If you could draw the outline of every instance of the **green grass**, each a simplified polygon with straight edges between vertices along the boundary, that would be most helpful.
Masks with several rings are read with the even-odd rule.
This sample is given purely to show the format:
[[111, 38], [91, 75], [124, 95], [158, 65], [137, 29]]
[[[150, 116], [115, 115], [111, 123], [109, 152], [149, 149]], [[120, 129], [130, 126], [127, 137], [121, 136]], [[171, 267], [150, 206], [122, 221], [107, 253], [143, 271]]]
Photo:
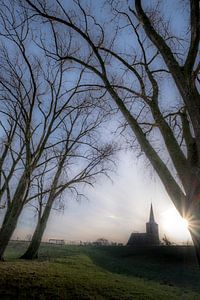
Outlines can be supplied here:
[[[177, 255], [178, 249], [173, 248], [147, 249], [134, 250], [126, 247], [91, 247], [69, 246], [52, 246], [43, 244], [41, 247], [39, 260], [31, 261], [19, 260], [15, 258], [24, 252], [27, 243], [10, 243], [6, 255], [6, 262], [0, 263], [0, 300], [15, 299], [77, 299], [146, 299], [151, 300], [164, 299], [200, 299], [199, 284], [199, 271], [195, 264], [194, 257], [189, 253], [187, 262], [181, 260], [181, 254]], [[171, 281], [168, 274], [176, 270], [175, 275], [171, 273]], [[184, 284], [186, 279], [189, 284]]]

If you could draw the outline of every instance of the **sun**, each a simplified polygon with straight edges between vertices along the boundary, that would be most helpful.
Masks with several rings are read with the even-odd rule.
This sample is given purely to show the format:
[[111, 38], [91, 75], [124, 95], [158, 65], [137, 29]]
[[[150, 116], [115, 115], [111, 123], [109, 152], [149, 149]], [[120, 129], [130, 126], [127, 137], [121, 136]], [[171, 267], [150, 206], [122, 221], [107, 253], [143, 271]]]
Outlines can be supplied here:
[[182, 222], [184, 227], [188, 228], [189, 227], [189, 223], [187, 219], [183, 218], [182, 217]]
[[170, 240], [171, 239], [176, 242], [185, 242], [189, 240], [191, 240], [190, 234], [188, 229], [189, 225], [189, 223], [187, 219], [181, 217], [175, 208], [171, 208], [162, 213], [162, 227], [164, 232]]

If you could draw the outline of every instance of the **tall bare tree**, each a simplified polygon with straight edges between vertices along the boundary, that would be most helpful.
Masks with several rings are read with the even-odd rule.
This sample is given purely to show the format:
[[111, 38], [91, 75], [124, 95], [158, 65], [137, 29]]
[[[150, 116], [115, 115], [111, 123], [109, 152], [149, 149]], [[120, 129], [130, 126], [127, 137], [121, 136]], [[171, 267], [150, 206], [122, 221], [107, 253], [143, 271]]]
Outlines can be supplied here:
[[[154, 2], [145, 3], [144, 8], [140, 0], [125, 4], [124, 1], [107, 1], [107, 7], [101, 15], [90, 7], [87, 1], [72, 1], [66, 6], [64, 2], [58, 0], [50, 6], [47, 1], [37, 1], [25, 0], [20, 2], [29, 9], [30, 16], [40, 16], [43, 21], [48, 21], [52, 28], [52, 40], [54, 40], [54, 51], [49, 50], [49, 54], [59, 61], [68, 61], [75, 66], [82, 66], [88, 70], [88, 74], [81, 89], [89, 88], [93, 91], [98, 88], [105, 91], [105, 98], [108, 94], [122, 114], [126, 122], [136, 138], [140, 146], [160, 178], [167, 192], [180, 214], [189, 220], [189, 228], [195, 247], [198, 261], [200, 265], [200, 126], [199, 73], [200, 69], [199, 52], [199, 0], [188, 0], [185, 21], [181, 25], [178, 35], [170, 32], [173, 28], [173, 23], [165, 22], [165, 15], [159, 17]], [[167, 81], [175, 92], [163, 95], [164, 85]], [[66, 46], [64, 53], [60, 51], [63, 47], [63, 39], [66, 44], [69, 37], [74, 41]], [[164, 147], [164, 155], [158, 151], [160, 146]], [[79, 45], [79, 50], [74, 51], [74, 44]], [[166, 160], [170, 161], [171, 167], [167, 165]], [[160, 145], [154, 139], [159, 139]], [[188, 17], [190, 22], [186, 23]]]
[[[31, 22], [25, 10], [18, 10], [11, 0], [2, 3], [0, 12], [1, 16], [0, 35], [2, 45], [1, 50], [1, 74], [0, 78], [1, 112], [4, 122], [1, 123], [6, 141], [1, 161], [1, 175], [4, 179], [1, 189], [1, 199], [6, 199], [5, 212], [0, 231], [0, 259], [3, 259], [3, 254], [17, 224], [18, 219], [25, 205], [34, 198], [35, 186], [35, 180], [43, 167], [47, 168], [46, 173], [50, 172], [54, 179], [45, 191], [48, 196], [47, 204], [40, 219], [35, 236], [36, 245], [39, 246], [54, 200], [68, 187], [73, 184], [75, 189], [77, 182], [89, 182], [97, 175], [106, 171], [105, 161], [112, 153], [110, 146], [100, 146], [102, 140], [94, 138], [96, 130], [106, 115], [100, 111], [94, 110], [94, 103], [90, 103], [91, 93], [83, 94], [78, 89], [86, 68], [80, 68], [78, 72], [74, 73], [73, 68], [63, 61], [58, 62], [51, 59], [48, 52], [43, 50], [43, 37], [36, 35], [32, 27]], [[63, 174], [63, 167], [69, 162], [65, 176]], [[70, 163], [74, 158], [74, 170], [70, 170]], [[53, 174], [53, 169], [58, 171]], [[35, 247], [35, 253], [39, 250]]]
[[[25, 205], [31, 198], [29, 194], [34, 190], [34, 179], [42, 165], [55, 161], [61, 155], [51, 150], [64, 145], [69, 146], [74, 143], [77, 145], [82, 142], [79, 139], [69, 140], [69, 136], [72, 139], [70, 124], [79, 117], [79, 126], [73, 127], [73, 135], [75, 130], [79, 131], [81, 127], [90, 130], [87, 135], [92, 135], [92, 129], [98, 125], [94, 119], [99, 117], [95, 114], [90, 117], [82, 118], [82, 112], [91, 106], [89, 98], [86, 100], [82, 97], [77, 89], [84, 72], [83, 67], [75, 75], [73, 70], [63, 62], [57, 62], [48, 57], [48, 53], [41, 52], [42, 42], [42, 37], [38, 39], [34, 37], [34, 32], [31, 28], [30, 22], [24, 10], [19, 11], [12, 1], [2, 2], [0, 14], [1, 62], [0, 87], [1, 101], [1, 114], [3, 117], [4, 125], [2, 125], [7, 137], [7, 144], [3, 153], [1, 163], [1, 173], [4, 178], [1, 189], [1, 195], [6, 201], [6, 211], [1, 225], [0, 234], [0, 259], [3, 259], [3, 255], [7, 245], [16, 227], [18, 219]], [[62, 124], [65, 124], [65, 133], [69, 132], [67, 137], [63, 132]], [[91, 123], [93, 119], [93, 128]], [[99, 159], [100, 164], [102, 160]]]
[[[61, 139], [62, 143], [59, 143], [59, 149], [55, 149], [57, 158], [54, 162], [55, 166], [51, 172], [47, 172], [48, 167], [48, 163], [47, 159], [42, 174], [36, 177], [38, 184], [39, 191], [36, 195], [32, 194], [31, 198], [38, 197], [38, 204], [37, 208], [38, 212], [38, 222], [29, 247], [21, 258], [26, 259], [33, 259], [38, 257], [38, 250], [53, 206], [58, 199], [63, 195], [62, 198], [66, 198], [64, 191], [73, 191], [77, 197], [81, 195], [80, 187], [84, 185], [92, 185], [96, 179], [98, 175], [102, 174], [106, 175], [110, 168], [111, 157], [114, 152], [114, 148], [108, 144], [104, 145], [99, 143], [100, 139], [98, 132], [98, 128], [102, 123], [104, 116], [94, 113], [95, 117], [94, 120], [93, 113], [94, 109], [87, 101], [84, 108], [84, 104], [76, 110], [73, 115], [70, 115], [70, 119], [64, 121], [62, 125], [62, 134], [65, 138], [65, 142]], [[52, 161], [51, 163], [51, 170], [52, 168]]]

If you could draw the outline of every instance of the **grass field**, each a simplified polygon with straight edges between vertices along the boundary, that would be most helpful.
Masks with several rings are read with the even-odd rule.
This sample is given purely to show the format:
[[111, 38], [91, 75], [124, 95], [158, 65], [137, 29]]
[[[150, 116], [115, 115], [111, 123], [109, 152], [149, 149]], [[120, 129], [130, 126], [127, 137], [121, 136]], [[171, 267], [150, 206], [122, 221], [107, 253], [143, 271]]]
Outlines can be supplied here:
[[80, 299], [150, 299], [154, 300], [161, 299], [200, 299], [200, 272], [197, 267], [192, 247], [163, 247], [153, 248], [133, 249], [126, 247], [100, 247], [78, 246], [63, 246], [43, 244], [40, 250], [39, 260], [35, 261], [26, 261], [17, 259], [18, 256], [23, 253], [28, 243], [16, 242], [11, 242], [6, 253], [6, 262], [0, 263], [0, 300], [15, 299]]

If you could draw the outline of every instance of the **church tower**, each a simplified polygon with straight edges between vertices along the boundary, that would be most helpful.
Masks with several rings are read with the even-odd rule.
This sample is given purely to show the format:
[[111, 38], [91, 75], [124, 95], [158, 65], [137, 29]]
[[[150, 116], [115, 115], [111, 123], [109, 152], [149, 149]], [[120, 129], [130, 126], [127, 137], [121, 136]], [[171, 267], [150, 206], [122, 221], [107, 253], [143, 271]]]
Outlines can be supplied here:
[[151, 203], [150, 213], [149, 222], [146, 223], [146, 232], [149, 242], [149, 244], [153, 245], [157, 245], [159, 244], [159, 240], [158, 225], [155, 221], [154, 216], [152, 204]]
[[150, 213], [149, 222], [146, 223], [146, 232], [144, 233], [131, 233], [131, 234], [127, 243], [128, 246], [136, 246], [140, 247], [151, 246], [158, 246], [160, 243], [159, 238], [158, 225], [155, 221], [154, 216], [152, 204], [151, 203]]

